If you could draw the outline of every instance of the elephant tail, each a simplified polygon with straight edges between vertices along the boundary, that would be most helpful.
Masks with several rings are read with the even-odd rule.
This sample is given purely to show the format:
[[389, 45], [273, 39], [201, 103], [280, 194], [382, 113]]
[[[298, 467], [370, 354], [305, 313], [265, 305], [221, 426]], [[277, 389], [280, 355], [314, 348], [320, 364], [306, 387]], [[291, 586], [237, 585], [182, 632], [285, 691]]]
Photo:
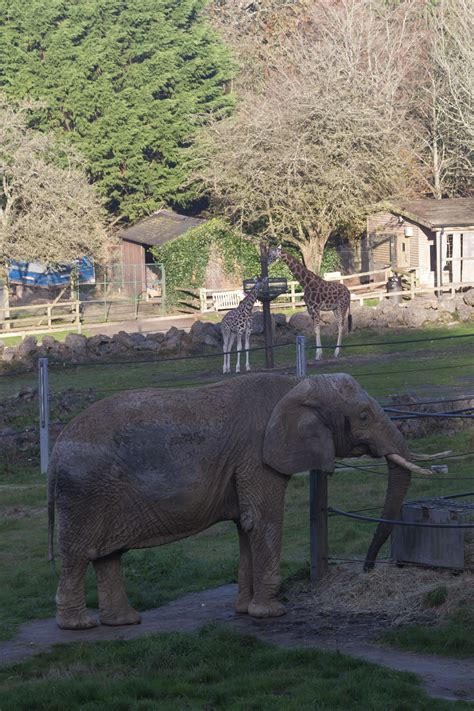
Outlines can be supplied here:
[[48, 472], [48, 551], [48, 561], [54, 561], [54, 553], [53, 549], [54, 543], [54, 533], [55, 511], [56, 489], [56, 483], [57, 479], [56, 472], [56, 467], [50, 465]]

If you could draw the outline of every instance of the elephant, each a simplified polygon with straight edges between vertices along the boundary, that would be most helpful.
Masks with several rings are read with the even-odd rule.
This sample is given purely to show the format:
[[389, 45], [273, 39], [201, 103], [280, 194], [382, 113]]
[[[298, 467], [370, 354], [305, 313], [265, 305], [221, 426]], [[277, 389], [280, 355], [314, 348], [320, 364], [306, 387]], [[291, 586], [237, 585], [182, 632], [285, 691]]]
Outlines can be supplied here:
[[[137, 624], [142, 619], [127, 599], [119, 561], [126, 550], [156, 546], [188, 537], [224, 520], [233, 520], [237, 526], [240, 550], [236, 612], [257, 617], [280, 616], [286, 610], [278, 599], [285, 489], [291, 475], [312, 469], [333, 472], [336, 458], [367, 454], [388, 459], [388, 484], [382, 518], [397, 518], [410, 481], [410, 470], [418, 468], [409, 461], [410, 454], [402, 436], [375, 400], [349, 375], [341, 373], [302, 379], [286, 375], [260, 372], [193, 389], [143, 389], [118, 393], [92, 404], [67, 425], [57, 439], [51, 455], [48, 473], [48, 538], [49, 560], [53, 558], [54, 519], [57, 512], [61, 572], [56, 598], [58, 626], [65, 629], [86, 629], [99, 623], [86, 611], [84, 590], [87, 565], [92, 562], [97, 579], [100, 623], [107, 625]], [[392, 529], [388, 523], [378, 525], [367, 553], [366, 568], [372, 567], [380, 549]]]

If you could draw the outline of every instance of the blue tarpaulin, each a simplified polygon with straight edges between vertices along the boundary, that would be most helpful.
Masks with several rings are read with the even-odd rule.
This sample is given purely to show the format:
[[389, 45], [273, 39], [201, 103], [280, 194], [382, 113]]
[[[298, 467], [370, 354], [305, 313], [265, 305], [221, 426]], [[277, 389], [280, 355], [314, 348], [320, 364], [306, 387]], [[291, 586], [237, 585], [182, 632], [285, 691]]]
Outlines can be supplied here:
[[63, 265], [53, 268], [37, 262], [20, 262], [14, 261], [10, 262], [8, 273], [8, 279], [10, 284], [29, 286], [44, 287], [66, 286], [70, 283], [72, 270], [77, 269], [78, 283], [83, 284], [95, 284], [95, 271], [93, 261], [89, 258], [83, 257], [68, 265]]

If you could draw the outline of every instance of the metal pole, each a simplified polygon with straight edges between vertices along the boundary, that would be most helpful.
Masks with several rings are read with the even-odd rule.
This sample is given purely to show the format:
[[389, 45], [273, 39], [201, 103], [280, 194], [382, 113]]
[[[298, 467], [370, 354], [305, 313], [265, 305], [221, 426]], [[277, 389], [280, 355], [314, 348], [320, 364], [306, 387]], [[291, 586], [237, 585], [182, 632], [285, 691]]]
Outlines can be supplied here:
[[320, 470], [312, 470], [310, 473], [310, 578], [311, 582], [319, 582], [326, 575], [328, 568], [328, 502], [327, 473]]
[[306, 377], [306, 363], [305, 340], [305, 336], [301, 335], [296, 336], [296, 373], [297, 377]]
[[[264, 300], [262, 304], [263, 308], [264, 336], [265, 340], [265, 351], [266, 369], [274, 369], [273, 346], [273, 338], [271, 317], [270, 302]], [[266, 244], [262, 241], [260, 244], [260, 251], [261, 273], [262, 278], [268, 277], [268, 250]]]
[[40, 431], [40, 470], [42, 474], [47, 472], [49, 460], [49, 396], [48, 373], [48, 358], [39, 358], [38, 363], [39, 391], [39, 409]]

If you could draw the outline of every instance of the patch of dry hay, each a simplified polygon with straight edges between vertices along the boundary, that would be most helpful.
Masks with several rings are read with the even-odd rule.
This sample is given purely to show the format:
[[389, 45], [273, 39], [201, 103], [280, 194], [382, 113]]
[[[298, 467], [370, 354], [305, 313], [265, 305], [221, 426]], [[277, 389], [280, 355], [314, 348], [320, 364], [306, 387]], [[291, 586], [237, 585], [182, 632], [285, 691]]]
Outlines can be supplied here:
[[[444, 618], [463, 601], [471, 602], [474, 598], [474, 574], [468, 572], [457, 574], [447, 571], [380, 565], [368, 574], [351, 566], [341, 565], [332, 568], [325, 579], [320, 583], [312, 594], [310, 602], [310, 612], [334, 615], [371, 615], [388, 619], [393, 626], [412, 623], [428, 617], [434, 620]], [[428, 605], [426, 599], [427, 595], [438, 588], [445, 588], [447, 593], [445, 601], [435, 607]]]

